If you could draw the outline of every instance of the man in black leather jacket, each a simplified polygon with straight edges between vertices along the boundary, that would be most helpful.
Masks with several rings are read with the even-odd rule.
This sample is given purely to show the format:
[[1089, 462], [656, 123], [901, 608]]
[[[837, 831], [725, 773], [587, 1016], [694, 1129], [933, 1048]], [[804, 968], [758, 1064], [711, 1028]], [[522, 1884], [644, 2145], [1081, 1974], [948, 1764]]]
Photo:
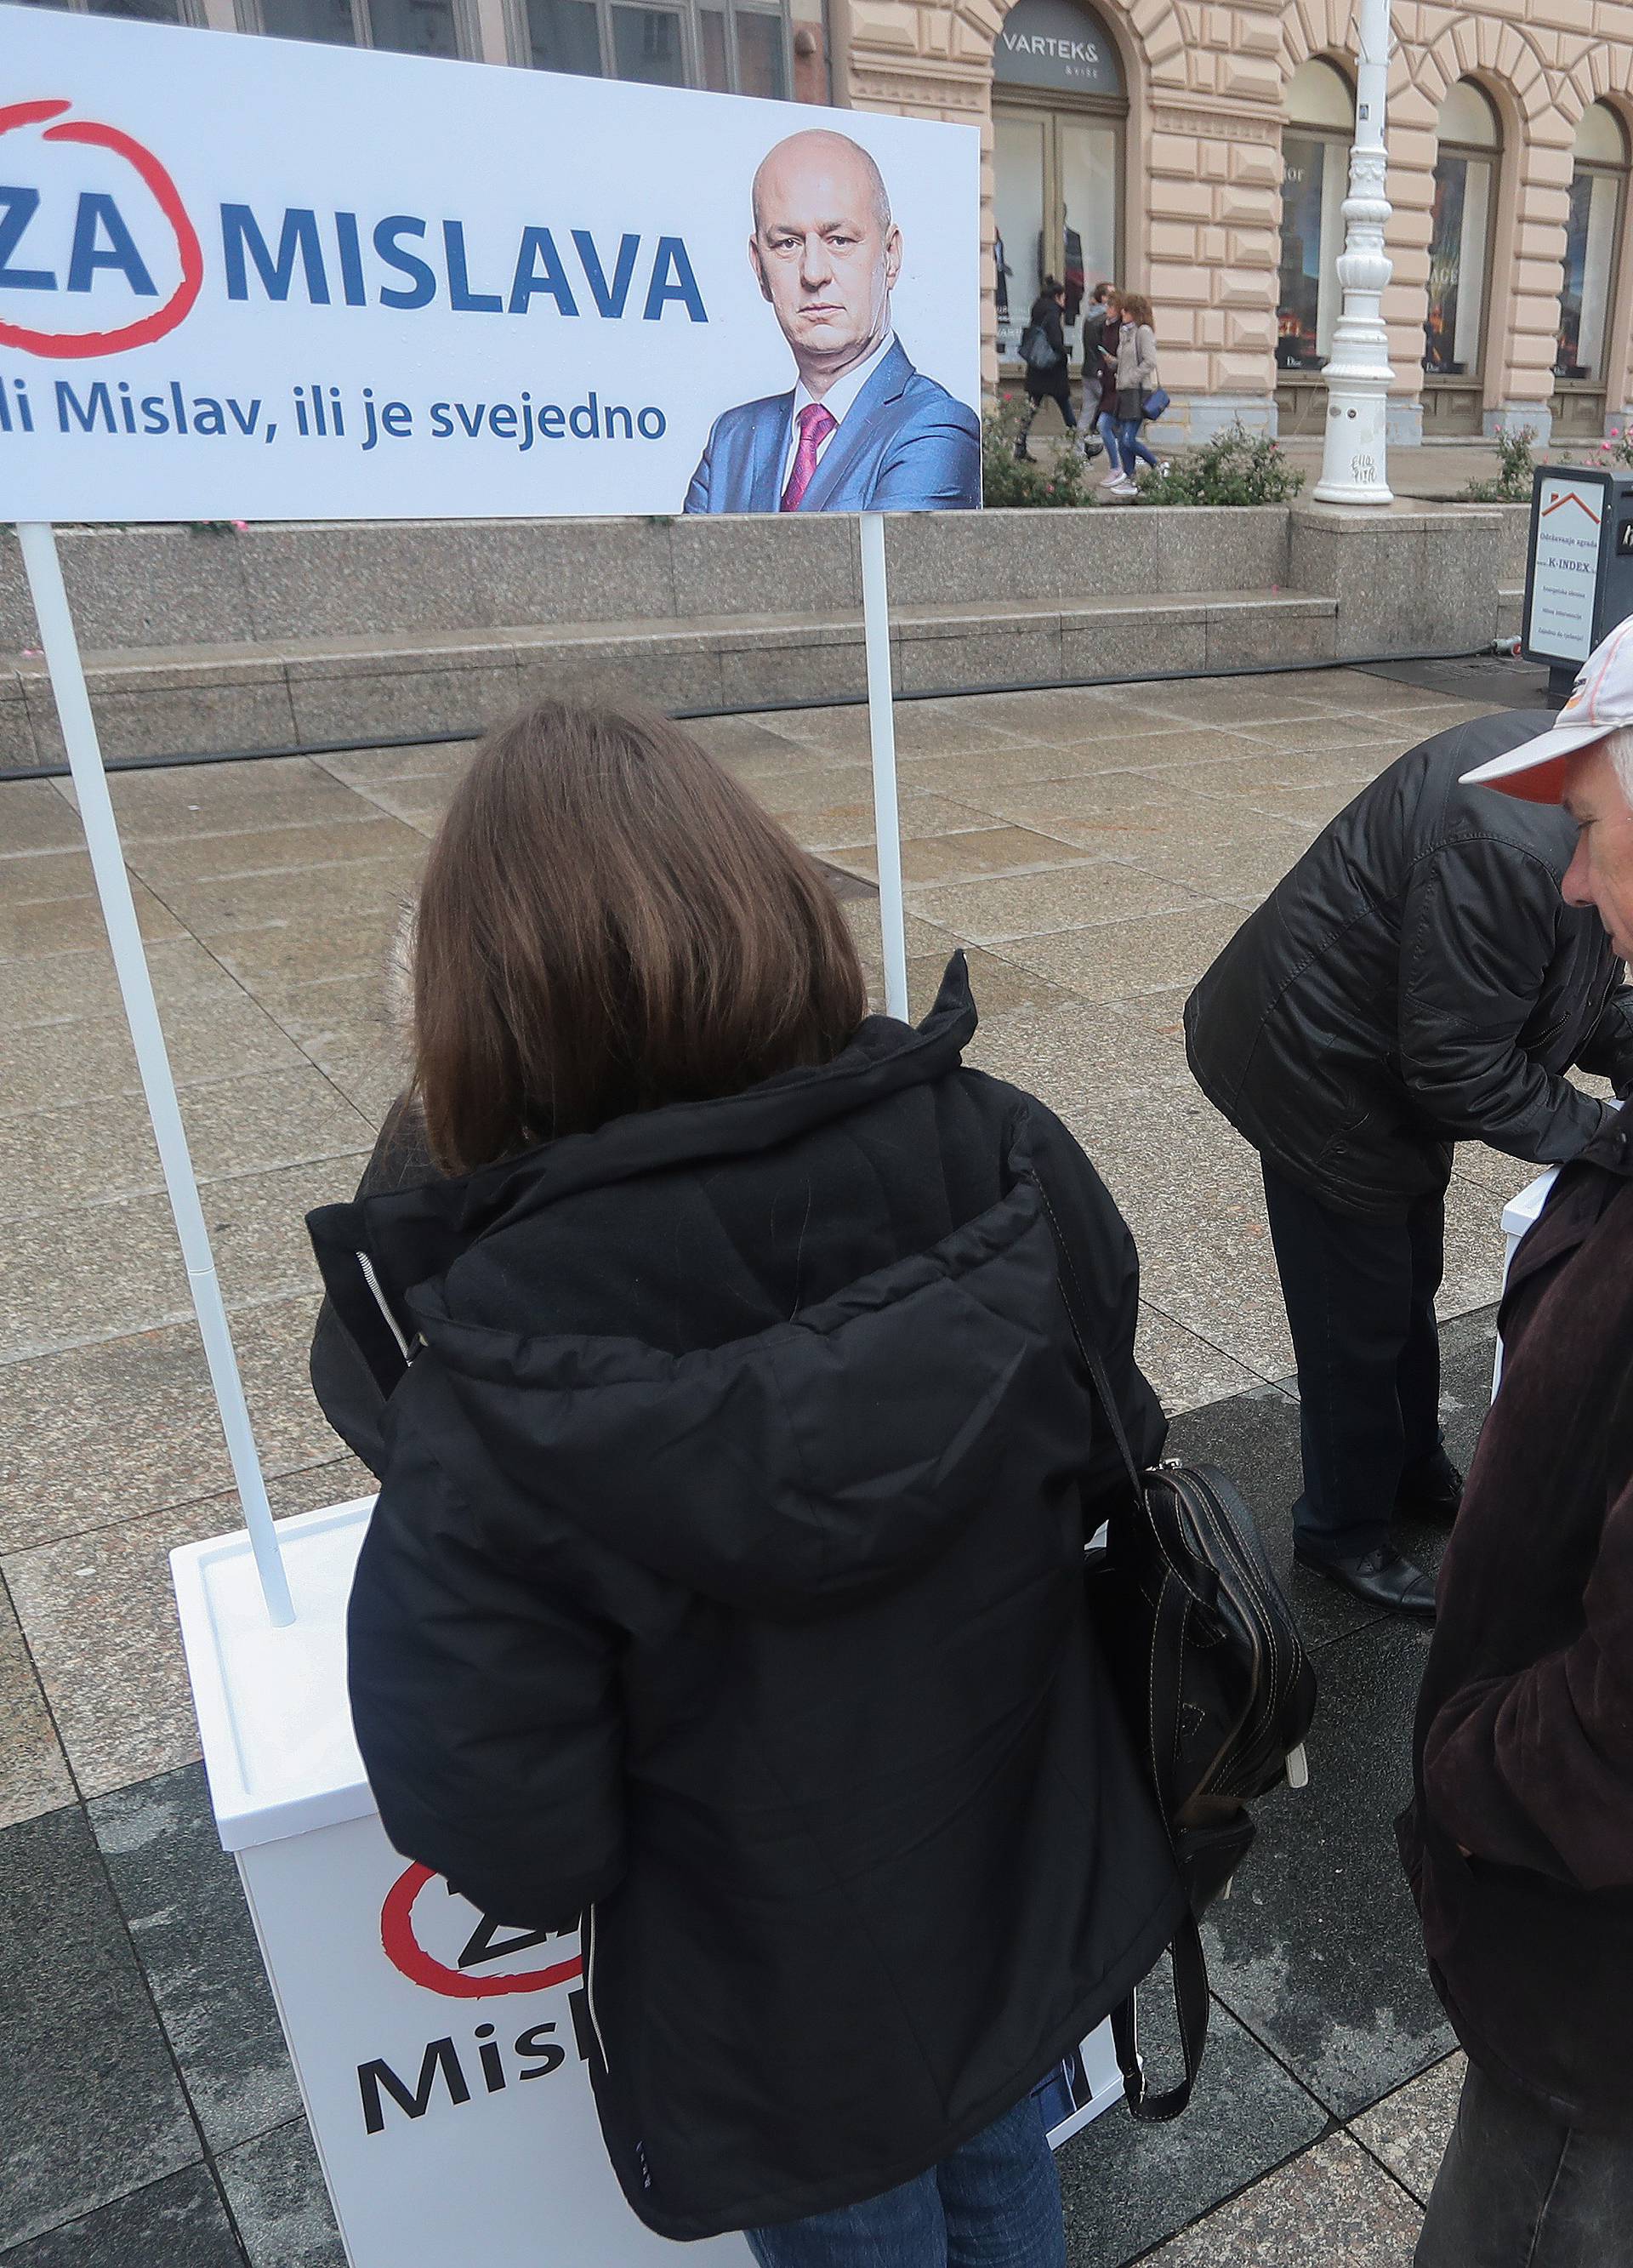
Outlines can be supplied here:
[[1439, 1356], [1433, 1302], [1443, 1274], [1444, 1202], [1456, 1141], [1477, 1138], [1539, 1166], [1576, 1158], [1613, 1112], [1564, 1076], [1573, 1064], [1633, 1086], [1633, 998], [1598, 918], [1559, 896], [1576, 830], [1563, 812], [1459, 784], [1460, 773], [1535, 736], [1536, 716], [1509, 713], [1453, 728], [1401, 756], [1337, 817], [1228, 944], [1186, 1005], [1190, 1066], [1206, 1094], [1261, 1153], [1269, 1219], [1300, 1378], [1304, 1489], [1294, 1513], [1296, 1557], [1371, 1602], [1428, 1619], [1435, 1609], [1431, 1581], [1391, 1545], [1394, 1513], [1451, 1521], [1462, 1484], [1442, 1445], [1438, 1417]]

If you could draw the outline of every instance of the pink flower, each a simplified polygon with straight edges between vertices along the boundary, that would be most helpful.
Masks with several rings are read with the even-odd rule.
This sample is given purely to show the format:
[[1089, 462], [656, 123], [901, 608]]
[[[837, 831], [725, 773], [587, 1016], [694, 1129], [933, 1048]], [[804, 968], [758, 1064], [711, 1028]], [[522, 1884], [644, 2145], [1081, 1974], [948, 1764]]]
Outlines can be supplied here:
[[234, 531], [241, 533], [247, 531], [248, 523], [241, 519], [235, 519], [229, 524]]
[[1604, 438], [1599, 446], [1601, 451], [1608, 450], [1610, 446], [1610, 442], [1609, 438]]

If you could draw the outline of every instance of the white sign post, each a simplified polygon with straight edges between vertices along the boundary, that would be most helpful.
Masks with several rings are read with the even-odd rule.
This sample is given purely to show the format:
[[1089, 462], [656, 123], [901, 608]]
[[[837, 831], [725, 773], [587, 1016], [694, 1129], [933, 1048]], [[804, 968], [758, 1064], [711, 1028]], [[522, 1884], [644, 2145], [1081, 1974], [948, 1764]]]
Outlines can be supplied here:
[[[907, 1013], [883, 513], [979, 504], [979, 141], [974, 129], [20, 9], [0, 3], [0, 503], [18, 527], [83, 822], [248, 1532], [174, 1554], [178, 1602], [218, 1829], [238, 1860], [352, 2268], [481, 2257], [487, 2268], [644, 2268], [673, 2253], [623, 2203], [601, 2147], [577, 2042], [577, 1944], [504, 1931], [390, 1850], [369, 1794], [345, 1705], [344, 1606], [369, 1501], [272, 1522], [130, 893], [51, 524], [75, 521], [829, 512], [859, 514], [888, 1008]], [[1117, 2091], [1098, 2039], [1069, 2084], [1076, 2124]], [[704, 2262], [747, 2258], [732, 2236], [690, 2248]]]

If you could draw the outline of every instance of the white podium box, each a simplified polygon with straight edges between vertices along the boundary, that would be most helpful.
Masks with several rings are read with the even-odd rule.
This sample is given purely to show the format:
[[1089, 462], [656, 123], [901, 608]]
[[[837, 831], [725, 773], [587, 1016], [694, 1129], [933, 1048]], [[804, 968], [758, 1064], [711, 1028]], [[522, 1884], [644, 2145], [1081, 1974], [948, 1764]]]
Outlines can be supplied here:
[[[218, 1835], [237, 1862], [350, 2268], [401, 2268], [404, 2259], [460, 2261], [471, 2257], [474, 2227], [483, 2268], [653, 2268], [680, 2259], [743, 2268], [752, 2257], [738, 2235], [679, 2247], [650, 2233], [626, 2205], [604, 2151], [585, 2066], [586, 2016], [577, 1933], [529, 1934], [481, 1914], [424, 1867], [406, 1863], [386, 1839], [352, 1733], [345, 1682], [345, 1604], [373, 1499], [363, 1498], [276, 1523], [296, 1618], [282, 1628], [269, 1623], [248, 1535], [243, 1532], [176, 1550], [171, 1566]], [[1056, 2146], [1122, 2096], [1108, 2024], [1058, 2070], [1042, 2097]]]
[[737, 2235], [681, 2247], [651, 2235], [627, 2206], [605, 2154], [578, 2035], [585, 2021], [577, 1934], [539, 1937], [497, 1925], [391, 1849], [376, 1812], [351, 1731], [345, 1687], [344, 1616], [350, 1580], [373, 1501], [366, 1498], [277, 1523], [297, 1619], [282, 1629], [269, 1624], [246, 1534], [180, 1548], [171, 1561], [218, 1834], [237, 1861], [350, 2268], [401, 2268], [405, 2261], [482, 2259], [484, 2268], [651, 2268], [680, 2259], [748, 2268], [749, 2249]]

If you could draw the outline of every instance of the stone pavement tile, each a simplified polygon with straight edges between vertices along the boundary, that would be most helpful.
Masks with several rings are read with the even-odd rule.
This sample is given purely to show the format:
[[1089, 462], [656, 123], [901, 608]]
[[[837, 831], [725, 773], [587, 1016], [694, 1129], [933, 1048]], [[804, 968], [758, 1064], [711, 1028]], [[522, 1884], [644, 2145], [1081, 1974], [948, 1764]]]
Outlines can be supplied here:
[[201, 2164], [154, 2182], [4, 2254], [7, 2268], [242, 2268], [244, 2257], [209, 2170]]
[[1259, 1388], [1263, 1382], [1245, 1366], [1176, 1322], [1145, 1300], [1141, 1300], [1136, 1351], [1137, 1364], [1158, 1395], [1170, 1419], [1195, 1408]]
[[394, 978], [392, 952], [390, 946], [379, 962], [340, 976], [291, 983], [266, 979], [258, 982], [257, 997], [261, 1005], [306, 1055], [325, 1067], [331, 1057], [366, 1052], [382, 1042], [390, 1029], [390, 999]]
[[[924, 920], [910, 911], [905, 915], [905, 941], [908, 961], [940, 959], [943, 968], [954, 950], [969, 940], [952, 926]], [[842, 909], [854, 936], [864, 964], [871, 975], [882, 967], [882, 946], [878, 899], [869, 896], [842, 901]]]
[[1182, 911], [1127, 917], [1099, 925], [1031, 937], [1005, 946], [1005, 956], [1033, 968], [1082, 998], [1112, 1002], [1159, 989], [1194, 985], [1242, 921], [1242, 909], [1229, 904], [1193, 899]]
[[71, 1803], [76, 1793], [4, 1584], [0, 1583], [0, 1830]]
[[1479, 1142], [1459, 1142], [1455, 1155], [1455, 1175], [1471, 1189], [1486, 1189], [1501, 1204], [1505, 1204], [1529, 1185], [1545, 1169]]
[[459, 785], [458, 777], [450, 776], [399, 780], [357, 791], [381, 813], [394, 817], [428, 839], [433, 836]]
[[[187, 1320], [193, 1309], [168, 1203], [162, 1196], [138, 1196], [37, 1219], [0, 1275], [0, 1364]], [[206, 1184], [204, 1211], [228, 1306], [249, 1307], [313, 1288], [318, 1279], [304, 1220], [308, 1209], [353, 1197], [368, 1151]]]
[[1436, 1308], [1444, 1318], [1497, 1302], [1501, 1295], [1505, 1246], [1499, 1220], [1505, 1198], [1482, 1183], [1467, 1181], [1454, 1171], [1445, 1198], [1445, 1276]]
[[[1092, 861], [1093, 853], [1048, 836], [1017, 827], [982, 827], [978, 824], [951, 833], [903, 838], [902, 855], [903, 880], [908, 887], [946, 883]], [[879, 867], [872, 843], [847, 850], [842, 860], [848, 869], [876, 880]]]
[[1409, 2268], [1422, 2217], [1415, 2202], [1366, 2154], [1346, 2138], [1335, 2137], [1301, 2154], [1151, 2254], [1148, 2268]]
[[84, 836], [77, 812], [49, 781], [0, 782], [0, 858], [15, 853], [83, 847]]
[[986, 1071], [1036, 1094], [1070, 1123], [1079, 1120], [1115, 1153], [1106, 1135], [1125, 1098], [1182, 1078], [1190, 1087], [1182, 1054], [1166, 1034], [1144, 1026], [1110, 1004], [1090, 1005], [1060, 994], [1055, 1003], [1006, 1020], [999, 1033], [977, 1038], [972, 1055]]
[[[1062, 2148], [1057, 2156], [1067, 2228], [1067, 2258], [1072, 2268], [1101, 2268], [1131, 2258], [1320, 2133], [1327, 2122], [1322, 2110], [1217, 2005], [1211, 2010], [1206, 2060], [1193, 2105], [1183, 2118], [1168, 2124], [1139, 2126], [1118, 2102]], [[1166, 1963], [1140, 1992], [1142, 2048], [1156, 2084], [1166, 2084], [1179, 2068], [1174, 2021]]]
[[1120, 694], [1111, 688], [1062, 688], [1016, 693], [997, 693], [969, 696], [967, 704], [975, 720], [1027, 741], [1052, 742], [1082, 738], [1094, 730], [1097, 721], [1122, 704]]
[[301, 867], [287, 873], [267, 873], [168, 884], [165, 902], [192, 932], [205, 941], [224, 940], [240, 932], [293, 928], [320, 936], [335, 917], [357, 918], [381, 909], [393, 916], [414, 900], [427, 845], [414, 829], [402, 826], [401, 832], [417, 846], [414, 854]]
[[329, 752], [312, 760], [316, 766], [349, 785], [368, 792], [378, 786], [409, 780], [460, 778], [467, 770], [480, 743], [474, 739]]
[[1351, 777], [1339, 776], [1306, 786], [1285, 785], [1263, 789], [1238, 799], [1246, 806], [1268, 817], [1295, 823], [1312, 842], [1323, 828], [1352, 803], [1367, 783]]
[[[77, 1806], [0, 1830], [0, 2064], [11, 2076], [0, 2095], [0, 2249], [20, 2243], [202, 2157], [199, 2139], [86, 1822]], [[109, 2266], [168, 2256], [129, 2251], [99, 2256]]]
[[1423, 687], [1365, 670], [1342, 668], [1312, 673], [1303, 681], [1303, 696], [1320, 703], [1352, 711], [1379, 711], [1401, 708], [1434, 711], [1439, 705], [1438, 699], [1427, 694]]
[[[796, 840], [808, 850], [832, 854], [863, 846], [872, 854], [876, 831], [871, 775], [863, 770], [847, 774], [843, 798], [797, 809], [773, 812]], [[900, 820], [903, 843], [915, 838], [991, 827], [991, 814], [936, 792], [910, 792], [900, 796]]]
[[1302, 747], [1245, 754], [1234, 750], [1209, 759], [1156, 762], [1141, 767], [1155, 782], [1171, 792], [1183, 793], [1193, 788], [1215, 798], [1247, 805], [1278, 795], [1285, 790], [1323, 786], [1348, 786], [1351, 798], [1375, 777], [1379, 767], [1351, 749], [1314, 749]]
[[[369, 862], [394, 857], [408, 861], [423, 857], [423, 839], [415, 830], [384, 814], [369, 808], [357, 820], [252, 828], [228, 833], [147, 841], [128, 846], [127, 864], [157, 891], [166, 895], [177, 886], [224, 878]], [[344, 887], [344, 877], [332, 877], [337, 889]]]
[[408, 1083], [408, 1073], [405, 1053], [401, 1042], [384, 1037], [377, 1045], [354, 1053], [326, 1052], [323, 1067], [329, 1080], [363, 1117], [371, 1135], [377, 1133], [393, 1104]]
[[213, 2154], [288, 2121], [300, 2112], [298, 2092], [235, 1863], [219, 1846], [202, 1765], [182, 1768], [99, 1798], [88, 1807], [92, 1830], [208, 2149]]
[[1218, 818], [1206, 805], [1200, 808], [1192, 785], [1165, 781], [1159, 773], [1125, 769], [1004, 786], [978, 783], [970, 792], [995, 814], [1013, 823], [1074, 832], [1078, 839], [1100, 841], [1117, 855], [1136, 858], [1143, 844], [1198, 830]]
[[308, 758], [179, 766], [118, 773], [110, 776], [110, 789], [121, 837], [128, 843], [260, 828], [282, 824], [307, 825], [372, 817], [373, 806]]
[[[107, 932], [99, 902], [91, 897], [72, 897], [16, 905], [0, 904], [0, 961], [94, 952], [106, 946]], [[184, 930], [157, 897], [137, 880], [131, 885], [140, 933], [149, 943], [182, 938]]]
[[281, 988], [349, 974], [372, 975], [379, 983], [400, 917], [397, 900], [356, 912], [342, 905], [332, 905], [327, 917], [285, 926], [246, 929], [218, 936], [213, 946], [224, 966], [275, 1014]]
[[346, 2260], [308, 2128], [302, 2117], [224, 2154], [217, 2164], [251, 2268], [346, 2268]]
[[931, 887], [909, 886], [907, 895], [912, 909], [925, 918], [958, 930], [975, 942], [986, 945], [1022, 939], [1033, 940], [1055, 932], [1080, 932], [1101, 925], [1137, 924], [1143, 917], [1167, 914], [1177, 928], [1186, 926], [1199, 901], [1195, 892], [1114, 861], [1094, 860], [1027, 876]]
[[[983, 718], [974, 702], [958, 699], [897, 702], [895, 708], [896, 746], [900, 755], [936, 755], [1012, 747], [1021, 735]], [[872, 743], [869, 711], [864, 703], [822, 709], [802, 709], [779, 713], [778, 730], [792, 741], [835, 755], [869, 755]]]
[[739, 763], [765, 759], [775, 761], [780, 755], [791, 754], [798, 740], [783, 729], [783, 715], [779, 711], [759, 716], [746, 715], [680, 719], [680, 729], [720, 762], [735, 770]]
[[1352, 2122], [1352, 2131], [1358, 2140], [1384, 2163], [1414, 2196], [1426, 2204], [1453, 2126], [1467, 2066], [1460, 2051], [1449, 2057]]
[[1307, 849], [1300, 831], [1275, 820], [1262, 820], [1254, 828], [1254, 814], [1244, 813], [1239, 806], [1220, 806], [1221, 820], [1216, 827], [1197, 826], [1181, 842], [1169, 841], [1142, 850], [1131, 845], [1125, 853], [1144, 873], [1166, 877], [1210, 896], [1255, 903], [1277, 885]]
[[[195, 1325], [189, 1322], [11, 1365], [0, 1373], [7, 1422], [0, 1435], [0, 1551], [14, 1551], [222, 1491], [231, 1486], [231, 1471]], [[306, 1361], [319, 1302], [314, 1290], [266, 1304], [233, 1319], [233, 1335], [259, 1453], [268, 1473], [297, 1472], [335, 1456], [340, 1447], [311, 1390]]]
[[[181, 1099], [182, 1116], [195, 1170], [202, 1181], [353, 1152], [369, 1136], [368, 1123], [319, 1069], [305, 1066], [189, 1086]], [[32, 1113], [6, 1122], [6, 1171], [0, 1183], [0, 1222], [165, 1186], [144, 1101], [129, 1094]]]
[[[180, 1544], [236, 1532], [243, 1523], [235, 1493], [164, 1510], [129, 1523], [11, 1553], [0, 1564], [51, 1705], [75, 1778], [85, 1796], [99, 1795], [197, 1761], [199, 1743], [175, 1616], [167, 1553]], [[268, 1482], [268, 1495], [276, 1513], [313, 1509], [372, 1491], [377, 1484], [353, 1458], [344, 1458]]]
[[[26, 1026], [122, 1016], [122, 1004], [105, 935], [98, 948], [0, 963], [0, 1031], [11, 1032]], [[146, 955], [161, 1018], [176, 1010], [244, 1000], [244, 991], [209, 951], [189, 937], [151, 944]]]
[[1273, 673], [1269, 674], [1147, 683], [1136, 688], [1140, 703], [1150, 710], [1200, 723], [1217, 723], [1250, 730], [1254, 724], [1290, 720], [1318, 715], [1322, 705], [1303, 692], [1304, 676], [1289, 673]]
[[[0, 1119], [22, 1112], [55, 1108], [114, 1095], [140, 1095], [140, 1080], [128, 1027], [122, 1017], [105, 1017], [0, 1029]], [[302, 1052], [266, 1013], [234, 984], [229, 995], [191, 1008], [161, 1008], [161, 1020], [172, 1069], [179, 1086], [199, 1081], [233, 1078], [246, 1072], [301, 1065]]]
[[1308, 1742], [1310, 1784], [1304, 1791], [1280, 1790], [1259, 1808], [1259, 1841], [1238, 1877], [1234, 1897], [1212, 1908], [1206, 1928], [1213, 1991], [1335, 2114], [1348, 2118], [1394, 2090], [1453, 2047], [1452, 2034], [1428, 1979], [1418, 1926], [1396, 1852], [1392, 1822], [1411, 1794], [1410, 1746], [1415, 1704], [1429, 1644], [1429, 1630], [1389, 1619], [1320, 1649], [1315, 1660], [1321, 1697]]
[[[1271, 724], [1247, 720], [1236, 728], [1249, 742], [1275, 750], [1350, 750], [1366, 760], [1387, 747], [1390, 758], [1416, 743], [1412, 731], [1416, 712], [1379, 713], [1326, 711]], [[1382, 768], [1381, 762], [1373, 762], [1374, 771]]]
[[82, 850], [63, 849], [8, 856], [0, 849], [0, 907], [12, 907], [57, 900], [95, 897], [94, 875], [88, 855]]

